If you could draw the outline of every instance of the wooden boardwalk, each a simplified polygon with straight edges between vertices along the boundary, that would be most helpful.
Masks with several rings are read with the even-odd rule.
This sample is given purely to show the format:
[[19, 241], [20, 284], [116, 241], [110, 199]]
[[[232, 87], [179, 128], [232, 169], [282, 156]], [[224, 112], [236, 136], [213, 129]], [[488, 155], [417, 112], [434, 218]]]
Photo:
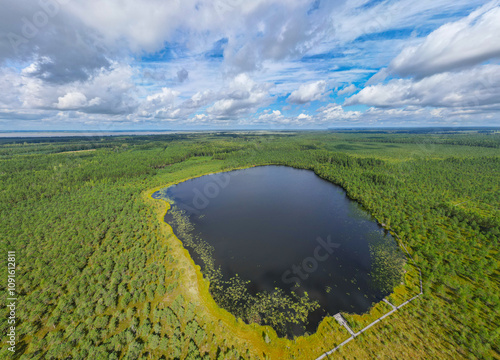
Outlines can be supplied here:
[[351, 335], [355, 337], [356, 335], [352, 329], [349, 326], [346, 320], [344, 319], [340, 313], [338, 313], [334, 315], [334, 318], [341, 324], [339, 325], [343, 325]]
[[316, 360], [320, 360], [326, 358], [341, 347], [349, 342], [382, 320], [389, 316], [396, 311], [407, 304], [416, 299], [423, 293], [422, 292], [398, 306], [395, 306], [386, 299], [383, 300], [388, 303], [393, 309], [368, 325], [366, 327], [355, 333], [350, 327], [347, 322], [340, 313], [333, 316], [342, 326], [344, 326], [351, 335], [350, 337], [340, 344], [331, 350], [319, 356]]

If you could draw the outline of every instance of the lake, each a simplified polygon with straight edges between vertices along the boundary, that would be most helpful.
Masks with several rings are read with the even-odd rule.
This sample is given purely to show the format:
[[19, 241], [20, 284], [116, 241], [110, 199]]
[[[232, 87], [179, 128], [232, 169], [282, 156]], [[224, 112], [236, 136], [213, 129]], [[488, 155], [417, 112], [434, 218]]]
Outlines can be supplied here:
[[[178, 209], [182, 209], [190, 225], [190, 232], [211, 246], [210, 255], [215, 266], [219, 268], [223, 277], [228, 278], [238, 275], [241, 279], [251, 281], [248, 285], [250, 293], [272, 292], [276, 287], [289, 294], [292, 290], [301, 294], [306, 293], [320, 304], [320, 308], [308, 315], [308, 324], [304, 329], [312, 333], [326, 314], [332, 315], [341, 311], [359, 313], [366, 312], [374, 302], [379, 302], [388, 294], [375, 286], [371, 276], [373, 256], [370, 251], [370, 244], [383, 241], [397, 247], [396, 243], [358, 203], [349, 199], [342, 188], [320, 178], [312, 171], [280, 166], [262, 166], [204, 176], [188, 180], [155, 193], [152, 197], [168, 199]], [[195, 262], [204, 268], [203, 257], [191, 250], [189, 244], [185, 243]], [[179, 234], [179, 229], [169, 210], [165, 217], [166, 222], [173, 225], [174, 233]], [[293, 334], [299, 334], [300, 330], [295, 329]]]

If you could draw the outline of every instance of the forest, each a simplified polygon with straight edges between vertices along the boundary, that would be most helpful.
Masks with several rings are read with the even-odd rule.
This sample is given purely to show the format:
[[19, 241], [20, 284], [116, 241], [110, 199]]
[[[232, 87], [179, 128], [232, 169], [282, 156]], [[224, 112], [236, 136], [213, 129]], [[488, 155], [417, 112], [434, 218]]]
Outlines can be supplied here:
[[[314, 171], [317, 175], [341, 187], [405, 244], [422, 273], [423, 295], [374, 326], [328, 358], [457, 359], [500, 359], [500, 260], [498, 254], [500, 227], [500, 133], [493, 131], [470, 131], [452, 133], [374, 132], [207, 132], [141, 136], [112, 136], [0, 139], [0, 242], [4, 251], [0, 261], [0, 274], [4, 282], [4, 300], [7, 296], [8, 251], [16, 251], [16, 351], [12, 354], [6, 341], [9, 309], [5, 305], [0, 312], [1, 347], [0, 358], [25, 359], [315, 359], [350, 336], [331, 316], [324, 319], [316, 332], [291, 339], [279, 336], [271, 326], [248, 323], [217, 305], [210, 292], [210, 284], [163, 218], [170, 205], [151, 196], [154, 192], [184, 180], [206, 174], [268, 164], [290, 166]], [[409, 270], [391, 298], [396, 305], [420, 290], [415, 272]], [[367, 315], [344, 314], [357, 331], [384, 307], [376, 304]]]

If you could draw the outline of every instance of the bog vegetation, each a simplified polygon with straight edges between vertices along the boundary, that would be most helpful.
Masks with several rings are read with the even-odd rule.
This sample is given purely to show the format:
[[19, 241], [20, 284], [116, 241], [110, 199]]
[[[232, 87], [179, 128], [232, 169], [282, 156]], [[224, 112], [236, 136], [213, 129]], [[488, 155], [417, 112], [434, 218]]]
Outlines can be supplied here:
[[[405, 243], [423, 274], [424, 296], [384, 320], [334, 354], [334, 358], [496, 358], [500, 356], [500, 304], [498, 242], [500, 231], [500, 136], [496, 134], [461, 133], [440, 135], [324, 132], [320, 133], [225, 133], [99, 138], [68, 138], [27, 140], [9, 139], [0, 144], [0, 237], [2, 249], [16, 251], [16, 284], [18, 292], [17, 326], [18, 341], [14, 358], [25, 359], [259, 359], [314, 358], [345, 340], [350, 335], [331, 318], [325, 318], [316, 333], [290, 340], [279, 338], [271, 327], [245, 323], [216, 305], [209, 293], [209, 285], [169, 226], [162, 222], [167, 203], [150, 198], [153, 192], [170, 184], [207, 173], [257, 165], [278, 164], [313, 170], [320, 176], [343, 187], [351, 198], [355, 199]], [[395, 303], [419, 291], [414, 274], [409, 267], [403, 282], [391, 298]], [[384, 304], [376, 306], [370, 314], [350, 318], [354, 328], [384, 309]], [[7, 334], [7, 310], [4, 306], [0, 315], [0, 332]], [[7, 279], [7, 257], [1, 256], [0, 276]], [[0, 350], [0, 358], [12, 358], [4, 340]], [[391, 276], [390, 268], [382, 267], [385, 279]]]

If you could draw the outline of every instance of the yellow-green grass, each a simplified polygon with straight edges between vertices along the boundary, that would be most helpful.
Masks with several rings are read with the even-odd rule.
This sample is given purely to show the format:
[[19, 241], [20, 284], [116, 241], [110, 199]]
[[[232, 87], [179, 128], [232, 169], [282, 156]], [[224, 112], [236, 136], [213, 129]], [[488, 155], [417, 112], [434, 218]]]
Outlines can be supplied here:
[[404, 284], [397, 286], [392, 294], [388, 296], [388, 300], [392, 305], [398, 306], [420, 293], [420, 274], [417, 268], [412, 264], [410, 263], [405, 266]]
[[342, 315], [348, 323], [352, 330], [356, 333], [372, 323], [379, 318], [394, 309], [389, 305], [383, 301], [380, 302], [376, 303], [370, 308], [368, 312], [361, 314], [342, 313]]

